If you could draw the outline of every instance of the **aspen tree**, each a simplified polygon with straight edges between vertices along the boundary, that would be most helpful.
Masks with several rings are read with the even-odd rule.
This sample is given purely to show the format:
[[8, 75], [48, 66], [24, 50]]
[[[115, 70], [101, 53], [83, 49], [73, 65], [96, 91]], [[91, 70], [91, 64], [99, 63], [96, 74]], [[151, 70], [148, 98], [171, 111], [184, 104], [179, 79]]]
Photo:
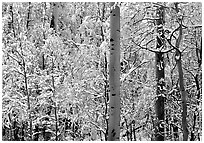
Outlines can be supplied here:
[[[57, 2], [53, 4], [54, 8], [53, 9], [53, 19], [54, 21], [53, 20], [54, 27], [53, 27], [56, 33], [58, 32], [58, 11], [59, 3]], [[56, 127], [55, 134], [55, 139], [57, 142], [58, 138], [58, 133], [57, 135], [58, 131], [58, 123], [57, 108], [57, 104], [55, 100], [54, 102], [54, 106], [55, 122], [55, 129]], [[52, 56], [52, 75], [53, 73], [52, 77], [52, 81], [53, 93], [53, 98], [55, 98], [55, 86], [54, 71], [54, 65], [53, 54]]]
[[110, 96], [109, 115], [109, 121], [108, 136], [108, 140], [111, 141], [120, 140], [120, 8], [113, 3], [115, 2], [111, 2], [110, 4], [111, 8], [110, 15], [110, 52], [109, 71]]
[[[29, 133], [30, 141], [34, 140], [33, 139], [32, 136], [33, 136], [32, 132], [33, 132], [32, 124], [33, 120], [32, 122], [31, 109], [30, 93], [28, 87], [28, 76], [26, 70], [27, 65], [26, 64], [25, 59], [23, 59], [23, 69], [24, 77], [25, 89], [25, 93], [27, 97], [27, 104], [28, 108], [27, 111], [28, 109], [29, 124]], [[27, 31], [28, 34], [30, 30], [29, 23], [31, 21], [30, 16], [31, 18], [31, 2], [27, 3], [29, 4], [28, 8], [27, 21], [26, 25]]]

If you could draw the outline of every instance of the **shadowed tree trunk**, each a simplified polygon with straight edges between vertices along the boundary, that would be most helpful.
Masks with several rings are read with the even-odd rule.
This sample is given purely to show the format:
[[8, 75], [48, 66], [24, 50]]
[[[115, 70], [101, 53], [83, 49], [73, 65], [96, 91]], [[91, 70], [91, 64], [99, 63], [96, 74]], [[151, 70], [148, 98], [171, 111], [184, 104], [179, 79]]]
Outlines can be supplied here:
[[59, 18], [58, 11], [59, 3], [58, 2], [54, 2], [53, 5], [53, 12], [51, 21], [50, 26], [51, 29], [52, 27], [55, 31], [56, 33], [58, 30], [58, 16]]
[[[188, 139], [187, 120], [186, 122], [187, 112], [187, 106], [186, 102], [187, 92], [185, 90], [184, 84], [183, 73], [181, 57], [181, 51], [180, 53], [179, 48], [182, 38], [182, 19], [179, 18], [180, 27], [179, 28], [179, 35], [176, 41], [176, 48], [177, 48], [175, 56], [175, 60], [177, 64], [179, 76], [179, 83], [181, 95], [182, 105], [183, 112], [182, 113], [182, 121], [183, 137], [183, 141], [187, 141]], [[178, 7], [178, 3], [175, 3], [176, 10], [177, 14], [179, 11]]]
[[11, 20], [8, 24], [8, 28], [11, 29], [9, 30], [13, 32], [13, 36], [16, 37], [16, 33], [14, 27], [14, 17], [13, 8], [13, 4], [10, 5], [9, 13], [10, 11]]
[[110, 56], [109, 69], [110, 97], [109, 116], [108, 136], [108, 140], [111, 141], [120, 140], [120, 11], [119, 7], [114, 4], [114, 2], [111, 2], [110, 4], [111, 8], [110, 15]]
[[182, 120], [183, 136], [183, 141], [187, 141], [188, 137], [187, 123], [186, 119], [187, 115], [187, 109], [186, 98], [187, 92], [185, 90], [183, 76], [182, 64], [181, 59], [181, 54], [177, 49], [176, 54], [176, 56], [175, 57], [178, 69], [179, 77], [179, 82], [181, 95], [182, 105], [183, 112], [182, 113]]
[[158, 141], [164, 141], [164, 126], [162, 125], [164, 122], [164, 92], [163, 92], [165, 84], [164, 81], [164, 56], [162, 52], [158, 52], [164, 47], [163, 41], [164, 35], [163, 23], [164, 25], [164, 8], [162, 7], [158, 7], [156, 11], [156, 15], [158, 19], [156, 22], [158, 36], [156, 38], [156, 49], [160, 49], [155, 54], [156, 73], [157, 89], [156, 88], [157, 99], [155, 105], [156, 116], [157, 118], [157, 123], [155, 127], [155, 140]]
[[30, 16], [31, 14], [31, 2], [27, 3], [29, 4], [28, 7], [27, 20], [26, 27], [28, 31], [29, 29], [29, 24], [31, 20]]

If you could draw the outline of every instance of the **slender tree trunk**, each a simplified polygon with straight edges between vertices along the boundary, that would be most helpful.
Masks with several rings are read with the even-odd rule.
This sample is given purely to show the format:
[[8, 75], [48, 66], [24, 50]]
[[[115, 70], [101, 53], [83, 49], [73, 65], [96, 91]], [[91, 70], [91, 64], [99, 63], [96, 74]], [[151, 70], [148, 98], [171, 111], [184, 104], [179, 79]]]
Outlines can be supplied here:
[[[105, 50], [104, 52], [104, 68], [103, 73], [105, 77], [104, 84], [104, 99], [105, 107], [104, 111], [105, 109], [104, 114], [105, 114], [104, 118], [106, 126], [105, 133], [105, 141], [109, 140], [108, 139], [108, 117], [107, 119], [108, 113], [108, 75], [107, 70], [108, 72], [108, 67], [107, 54]], [[102, 22], [104, 21], [105, 9], [105, 2], [101, 3], [103, 7], [102, 8], [100, 13], [100, 2], [96, 3], [98, 4], [98, 16], [100, 17], [100, 21]], [[101, 24], [100, 28], [101, 38], [98, 42], [97, 45], [100, 46], [105, 39], [105, 36], [103, 31], [103, 27]], [[100, 57], [100, 52], [98, 49], [97, 53], [98, 51], [98, 53]]]
[[57, 2], [55, 3], [54, 4], [54, 9], [53, 13], [54, 17], [54, 29], [57, 33], [58, 29], [58, 15], [59, 17], [58, 11], [59, 3]]
[[[105, 94], [105, 118], [106, 126], [105, 139], [107, 142], [108, 138], [108, 117], [107, 119], [108, 113], [108, 102], [109, 98], [108, 95], [109, 97], [108, 92], [108, 74], [107, 72], [108, 68], [108, 64], [106, 50], [104, 53], [104, 68], [105, 82], [104, 86]], [[104, 20], [105, 10], [105, 2], [101, 3], [103, 4], [101, 15], [101, 22], [105, 21]], [[105, 36], [103, 30], [103, 26], [101, 26], [101, 42], [102, 40], [101, 44], [105, 39]], [[100, 10], [98, 11], [100, 12]], [[100, 13], [98, 14], [100, 15]]]
[[104, 69], [104, 74], [106, 79], [105, 80], [104, 88], [105, 92], [104, 94], [105, 94], [104, 98], [105, 104], [105, 116], [106, 128], [105, 137], [105, 141], [109, 140], [108, 139], [108, 118], [107, 120], [108, 112], [108, 99], [109, 101], [108, 96], [109, 96], [108, 93], [108, 80], [107, 67], [108, 65], [106, 52], [104, 52], [104, 66], [105, 64]]
[[[101, 22], [104, 22], [105, 12], [105, 4], [107, 3], [103, 2], [102, 4], [103, 4], [101, 15]], [[103, 30], [103, 26], [101, 24], [101, 32], [102, 40], [101, 38], [102, 42], [105, 40], [105, 36]], [[99, 12], [100, 12], [100, 11], [99, 10]]]
[[[162, 52], [156, 52], [155, 57], [156, 57], [155, 61], [156, 65], [156, 72], [157, 90], [156, 88], [157, 99], [155, 104], [155, 108], [157, 119], [157, 123], [155, 127], [155, 140], [158, 141], [164, 141], [164, 125], [161, 124], [164, 124], [164, 85], [165, 87], [164, 78], [164, 56]], [[163, 27], [164, 21], [164, 8], [162, 7], [158, 8], [157, 9], [156, 14], [158, 18], [157, 22], [156, 20], [157, 30], [158, 35], [157, 37], [157, 41], [156, 48], [161, 50], [164, 45], [163, 46], [163, 41], [164, 31]]]
[[[186, 121], [187, 113], [187, 103], [186, 105], [187, 92], [185, 90], [184, 84], [183, 73], [181, 57], [181, 51], [180, 53], [179, 48], [182, 38], [182, 24], [180, 24], [179, 31], [179, 35], [176, 41], [176, 48], [177, 48], [175, 56], [175, 62], [176, 60], [179, 76], [179, 82], [181, 95], [182, 105], [183, 112], [182, 113], [182, 121], [183, 137], [183, 141], [187, 141], [188, 139], [188, 138], [187, 119]], [[178, 7], [178, 3], [175, 3], [176, 10], [177, 14], [179, 11]], [[182, 21], [180, 18], [179, 22], [182, 23]]]
[[[198, 37], [196, 31], [195, 29], [195, 35], [194, 35], [196, 39], [196, 51], [197, 61], [199, 70], [198, 73], [197, 72], [195, 76], [191, 73], [193, 76], [196, 84], [197, 94], [196, 92], [197, 102], [197, 106], [199, 106], [200, 102], [200, 90], [199, 77], [199, 73], [201, 69], [202, 61], [202, 37]], [[196, 107], [193, 117], [193, 122], [192, 129], [190, 135], [190, 141], [194, 141], [196, 138], [196, 125], [199, 119], [199, 112], [197, 111], [198, 109], [198, 107]], [[199, 42], [199, 40], [197, 40], [198, 39], [201, 38]], [[199, 44], [200, 42], [200, 46]]]
[[53, 10], [52, 17], [50, 25], [50, 28], [53, 28], [55, 31], [56, 33], [58, 30], [58, 15], [59, 17], [58, 12], [59, 3], [58, 2], [54, 2], [53, 5]]
[[[199, 123], [195, 123], [199, 121], [199, 114], [201, 114], [197, 111], [198, 109], [198, 107], [197, 107], [194, 113], [193, 124], [191, 132], [191, 136], [190, 141], [194, 141], [196, 138], [196, 124], [197, 124]], [[199, 79], [199, 74], [196, 74], [194, 77], [196, 85], [197, 92], [196, 97], [197, 95], [197, 106], [199, 106], [200, 102], [200, 88], [199, 81], [198, 77]], [[199, 68], [201, 66], [199, 62], [198, 65]], [[199, 134], [198, 135], [199, 137]]]
[[[59, 4], [60, 3], [56, 2], [52, 5], [54, 5], [53, 14], [54, 18], [53, 16], [54, 24], [54, 29], [57, 34], [58, 30], [58, 10]], [[57, 142], [58, 138], [57, 134], [58, 132], [58, 126], [57, 121], [58, 123], [57, 110], [57, 104], [55, 100], [54, 102], [54, 106], [55, 122], [55, 129], [56, 127], [55, 135], [55, 139]], [[55, 83], [54, 77], [52, 74], [52, 79], [53, 93], [53, 98], [55, 98], [55, 86], [54, 82]], [[53, 75], [54, 73], [54, 63], [53, 54], [52, 56], [52, 73]]]
[[24, 59], [23, 62], [23, 66], [24, 70], [23, 68], [24, 72], [24, 77], [25, 89], [25, 93], [27, 97], [27, 102], [28, 110], [29, 122], [30, 128], [29, 126], [30, 130], [29, 133], [30, 131], [29, 137], [30, 135], [30, 141], [32, 141], [32, 121], [31, 114], [30, 101], [30, 97], [28, 89], [28, 83], [27, 79], [26, 66]]
[[[26, 64], [24, 59], [23, 58], [23, 63], [24, 75], [25, 91], [25, 93], [27, 97], [28, 114], [29, 118], [29, 123], [30, 121], [29, 125], [30, 127], [29, 126], [30, 130], [29, 132], [30, 134], [30, 141], [32, 141], [32, 119], [31, 114], [30, 99], [30, 94], [28, 90], [28, 82], [26, 68]], [[27, 3], [30, 5], [28, 7], [27, 20], [26, 24], [27, 32], [29, 35], [29, 30], [30, 32], [29, 27], [30, 18], [31, 10], [31, 2]]]
[[[58, 133], [57, 135], [58, 131], [58, 126], [57, 122], [58, 124], [57, 110], [57, 105], [56, 101], [53, 101], [54, 105], [54, 109], [55, 121], [55, 126], [56, 130], [55, 131], [55, 139], [57, 142], [58, 138]], [[55, 98], [55, 84], [54, 75], [52, 75], [52, 80], [53, 94], [53, 98]], [[52, 56], [52, 74], [54, 74], [54, 60]]]
[[9, 114], [8, 112], [8, 119], [10, 124], [9, 125], [9, 129], [8, 127], [9, 133], [9, 141], [13, 141], [13, 130], [12, 126], [13, 122], [11, 116], [10, 112]]
[[31, 20], [30, 18], [31, 12], [31, 2], [27, 3], [29, 4], [28, 9], [27, 19], [26, 26], [27, 30], [29, 30], [29, 24]]
[[177, 124], [178, 120], [174, 118], [173, 121], [174, 124], [172, 124], [173, 133], [173, 137], [174, 141], [178, 141], [179, 137], [178, 130], [178, 128], [176, 124]]
[[9, 10], [11, 18], [11, 22], [9, 23], [9, 27], [13, 32], [13, 36], [16, 37], [16, 34], [14, 26], [14, 17], [13, 8], [13, 4], [10, 5], [10, 10]]
[[109, 123], [108, 140], [111, 141], [120, 140], [120, 9], [119, 7], [114, 5], [114, 1], [110, 3], [111, 8], [110, 15], [110, 31], [111, 29], [110, 36], [110, 53], [109, 72], [109, 79], [110, 87], [109, 85], [110, 91], [110, 97], [109, 116]]
[[190, 134], [190, 141], [194, 141], [195, 139], [195, 131], [196, 119], [197, 119], [196, 112], [198, 111], [195, 111], [193, 117], [193, 123], [192, 130]]
[[133, 137], [132, 136], [133, 132], [132, 127], [132, 122], [129, 123], [130, 131], [130, 141], [133, 141]]
[[182, 102], [182, 110], [183, 108], [182, 116], [182, 120], [183, 136], [183, 141], [187, 141], [188, 137], [187, 122], [186, 118], [187, 116], [187, 106], [186, 102], [187, 92], [185, 90], [184, 85], [183, 74], [182, 65], [181, 58], [181, 54], [180, 52], [179, 58], [180, 59], [176, 60], [178, 69], [179, 77], [179, 82], [181, 94]]
[[[44, 70], [45, 70], [46, 67], [45, 62], [45, 56], [44, 52], [40, 55], [39, 60], [40, 58], [40, 63], [39, 64], [41, 69]], [[43, 28], [45, 28], [46, 18], [46, 2], [44, 2], [44, 6], [43, 13], [44, 13], [43, 18], [44, 16], [43, 21]], [[43, 30], [43, 44], [45, 44], [46, 36], [46, 32], [47, 31]]]
[[127, 120], [124, 116], [124, 120], [126, 125], [126, 133], [127, 141], [129, 141], [130, 140], [129, 135], [129, 127], [127, 121]]

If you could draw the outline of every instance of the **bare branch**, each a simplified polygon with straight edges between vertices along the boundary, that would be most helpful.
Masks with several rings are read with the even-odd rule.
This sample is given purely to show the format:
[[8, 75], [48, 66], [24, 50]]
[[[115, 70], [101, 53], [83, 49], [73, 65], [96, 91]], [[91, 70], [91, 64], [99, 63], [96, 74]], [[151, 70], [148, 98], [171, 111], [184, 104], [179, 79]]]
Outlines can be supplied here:
[[158, 20], [158, 18], [144, 18], [142, 19], [137, 21], [133, 24], [136, 24], [145, 20], [150, 20], [151, 21]]
[[192, 75], [194, 79], [196, 78], [194, 74], [186, 68], [184, 67], [182, 68]]
[[132, 39], [131, 39], [133, 43], [137, 46], [138, 46], [142, 49], [148, 50], [148, 51], [156, 53], [156, 52], [160, 52], [158, 50], [154, 50], [144, 47], [139, 44], [138, 44]]
[[183, 25], [183, 24], [181, 25], [185, 28], [202, 28], [202, 25]]
[[14, 58], [14, 57], [7, 53], [8, 56], [10, 57], [20, 65], [21, 62]]
[[101, 131], [105, 134], [106, 134], [105, 130], [101, 127], [93, 122], [89, 121], [89, 123], [93, 124], [95, 126]]
[[161, 4], [153, 2], [154, 5], [157, 6], [158, 6], [169, 9], [170, 7], [165, 6]]
[[122, 77], [120, 81], [122, 82], [126, 81], [125, 80], [128, 76], [129, 75], [138, 68], [142, 66], [144, 64], [149, 62], [150, 61], [147, 61], [143, 62], [136, 67], [133, 68], [129, 70], [129, 71], [126, 75], [125, 73], [123, 79]]

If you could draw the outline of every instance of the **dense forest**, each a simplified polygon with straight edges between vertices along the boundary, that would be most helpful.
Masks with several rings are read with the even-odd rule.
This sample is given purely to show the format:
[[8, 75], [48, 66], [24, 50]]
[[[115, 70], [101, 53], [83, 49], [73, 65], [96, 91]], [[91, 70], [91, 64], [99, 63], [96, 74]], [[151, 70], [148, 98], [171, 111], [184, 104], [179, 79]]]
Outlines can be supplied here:
[[202, 7], [202, 2], [71, 2], [2, 2], [2, 9], [2, 125], [2, 140], [7, 141], [66, 141], [70, 140], [79, 141], [156, 141], [202, 141], [202, 135]]

